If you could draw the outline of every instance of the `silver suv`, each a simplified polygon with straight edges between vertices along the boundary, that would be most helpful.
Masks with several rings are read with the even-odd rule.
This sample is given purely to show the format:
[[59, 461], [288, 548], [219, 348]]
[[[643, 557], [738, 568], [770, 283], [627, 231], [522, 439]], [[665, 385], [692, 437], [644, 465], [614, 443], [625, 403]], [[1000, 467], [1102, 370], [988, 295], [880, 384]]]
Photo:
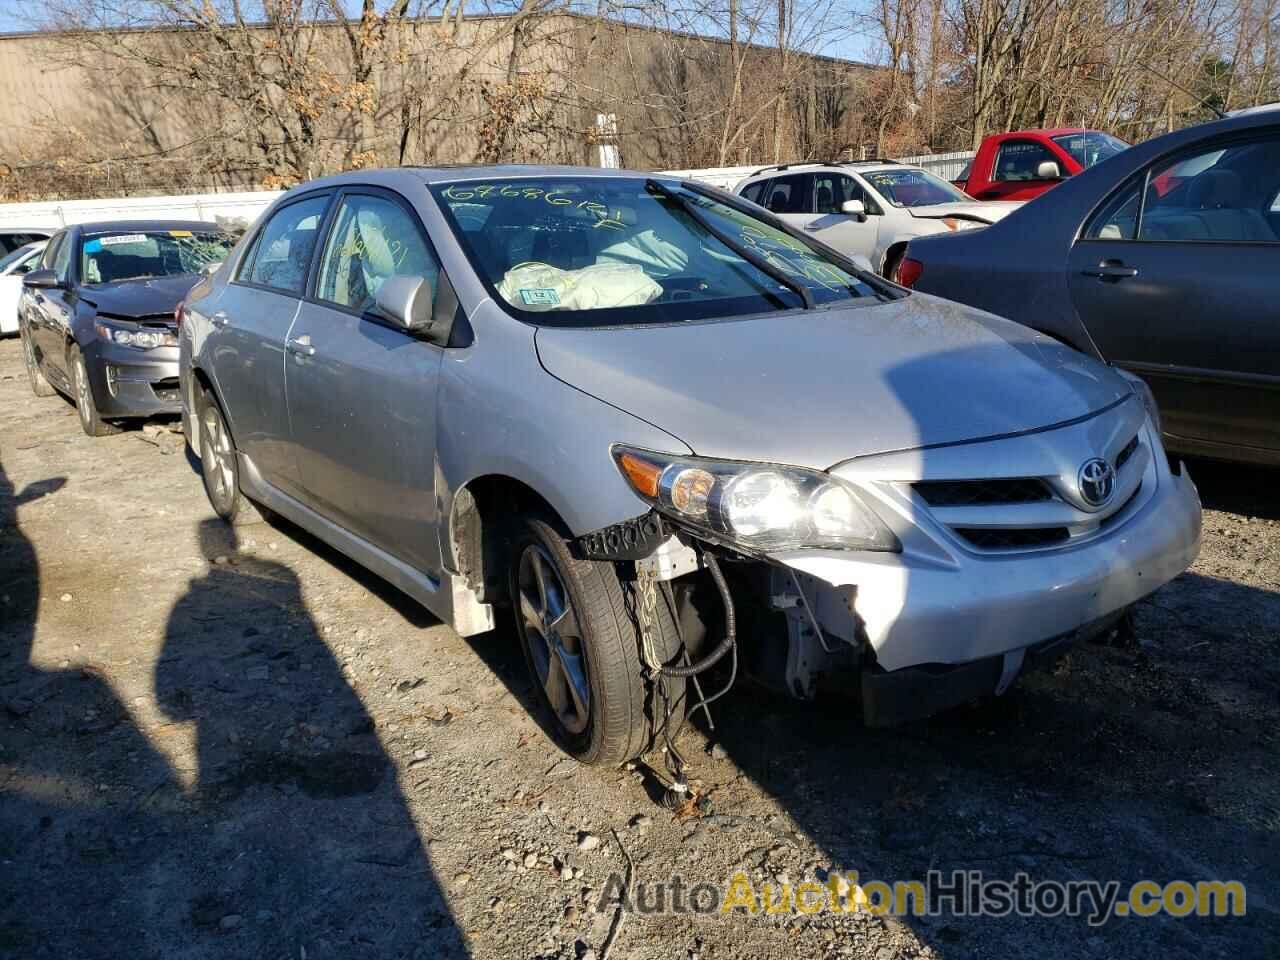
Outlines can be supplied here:
[[1164, 456], [1151, 397], [1140, 382], [1000, 318], [892, 286], [751, 204], [699, 183], [620, 171], [505, 167], [362, 171], [306, 184], [283, 195], [179, 311], [184, 423], [215, 511], [232, 523], [255, 517], [261, 507], [298, 524], [398, 586], [465, 636], [493, 629], [495, 607], [508, 607], [556, 737], [583, 762], [617, 762], [640, 754], [711, 693], [704, 671], [745, 672], [803, 698], [828, 679], [858, 691], [869, 723], [893, 722], [1004, 689], [1029, 664], [1114, 621], [1128, 606], [1184, 570], [1198, 554], [1201, 508], [1190, 478]]
[[837, 163], [795, 163], [763, 168], [737, 184], [735, 192], [775, 213], [782, 220], [809, 233], [849, 257], [864, 257], [880, 274], [896, 280], [896, 272], [911, 238], [978, 228], [996, 222], [1023, 205], [1023, 201], [976, 201], [948, 182], [920, 168], [893, 161], [863, 160]]

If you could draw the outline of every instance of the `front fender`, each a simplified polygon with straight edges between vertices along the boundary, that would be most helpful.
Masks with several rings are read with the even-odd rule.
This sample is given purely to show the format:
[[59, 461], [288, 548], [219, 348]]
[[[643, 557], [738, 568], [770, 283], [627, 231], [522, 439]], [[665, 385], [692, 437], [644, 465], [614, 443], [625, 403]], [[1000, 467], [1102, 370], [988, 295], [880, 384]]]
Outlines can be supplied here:
[[495, 475], [516, 479], [547, 501], [575, 536], [641, 515], [649, 509], [619, 474], [610, 452], [611, 444], [620, 443], [685, 454], [691, 453], [686, 444], [662, 430], [553, 377], [539, 363], [534, 342], [535, 329], [508, 316], [488, 300], [473, 313], [474, 344], [446, 351], [441, 373], [437, 428], [435, 485], [441, 534], [441, 552], [447, 567], [456, 569], [447, 530], [457, 492], [476, 478]]

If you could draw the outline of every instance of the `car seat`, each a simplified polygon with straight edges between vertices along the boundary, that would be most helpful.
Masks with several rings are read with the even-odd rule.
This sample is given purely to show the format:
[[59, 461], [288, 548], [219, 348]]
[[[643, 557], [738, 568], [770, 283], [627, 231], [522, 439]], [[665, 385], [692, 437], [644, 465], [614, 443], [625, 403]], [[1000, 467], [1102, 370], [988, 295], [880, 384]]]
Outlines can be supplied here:
[[1243, 179], [1233, 170], [1209, 169], [1197, 176], [1189, 186], [1187, 199], [1188, 207], [1205, 226], [1204, 240], [1274, 242], [1277, 237], [1259, 210], [1244, 207]]

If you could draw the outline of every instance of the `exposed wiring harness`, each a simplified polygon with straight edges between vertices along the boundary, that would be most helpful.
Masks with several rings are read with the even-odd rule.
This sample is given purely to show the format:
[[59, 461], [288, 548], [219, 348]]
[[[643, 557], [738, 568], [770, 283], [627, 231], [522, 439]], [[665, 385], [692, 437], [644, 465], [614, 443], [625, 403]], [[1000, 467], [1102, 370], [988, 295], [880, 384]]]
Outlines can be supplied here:
[[[662, 593], [677, 632], [683, 665], [660, 664], [655, 673], [655, 687], [662, 702], [662, 717], [660, 723], [665, 749], [665, 761], [672, 781], [664, 799], [668, 806], [676, 807], [687, 801], [689, 790], [686, 774], [688, 764], [675, 745], [688, 717], [700, 709], [704, 712], [710, 731], [716, 728], [709, 709], [710, 704], [726, 695], [735, 683], [738, 669], [735, 610], [729, 588], [717, 561], [710, 553], [703, 552], [702, 557], [720, 594], [724, 606], [725, 624], [724, 637], [714, 649], [695, 663], [689, 663], [689, 652], [685, 644], [674, 596], [669, 583], [664, 583]], [[705, 695], [698, 676], [732, 653], [730, 674], [723, 688], [710, 697]], [[673, 700], [668, 681], [672, 679], [689, 679], [689, 685]], [[688, 710], [680, 709], [688, 697], [688, 686], [693, 688], [697, 699]], [[680, 717], [673, 730], [672, 719], [676, 716]]]

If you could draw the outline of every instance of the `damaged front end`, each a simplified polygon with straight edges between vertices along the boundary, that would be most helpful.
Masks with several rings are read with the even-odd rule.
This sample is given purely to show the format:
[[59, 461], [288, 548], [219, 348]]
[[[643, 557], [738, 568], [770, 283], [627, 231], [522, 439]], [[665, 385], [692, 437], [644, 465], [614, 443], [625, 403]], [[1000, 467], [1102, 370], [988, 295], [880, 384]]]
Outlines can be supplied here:
[[[812, 699], [826, 682], [842, 675], [851, 680], [868, 661], [869, 649], [856, 608], [857, 586], [836, 586], [757, 552], [653, 512], [579, 537], [575, 551], [584, 559], [630, 564], [637, 589], [637, 606], [643, 609], [645, 592], [653, 587], [672, 607], [685, 663], [673, 665], [681, 676], [695, 675], [711, 668], [729, 652], [724, 641], [728, 634], [744, 671], [762, 684], [801, 699]], [[647, 661], [646, 666], [656, 674], [663, 665]]]

